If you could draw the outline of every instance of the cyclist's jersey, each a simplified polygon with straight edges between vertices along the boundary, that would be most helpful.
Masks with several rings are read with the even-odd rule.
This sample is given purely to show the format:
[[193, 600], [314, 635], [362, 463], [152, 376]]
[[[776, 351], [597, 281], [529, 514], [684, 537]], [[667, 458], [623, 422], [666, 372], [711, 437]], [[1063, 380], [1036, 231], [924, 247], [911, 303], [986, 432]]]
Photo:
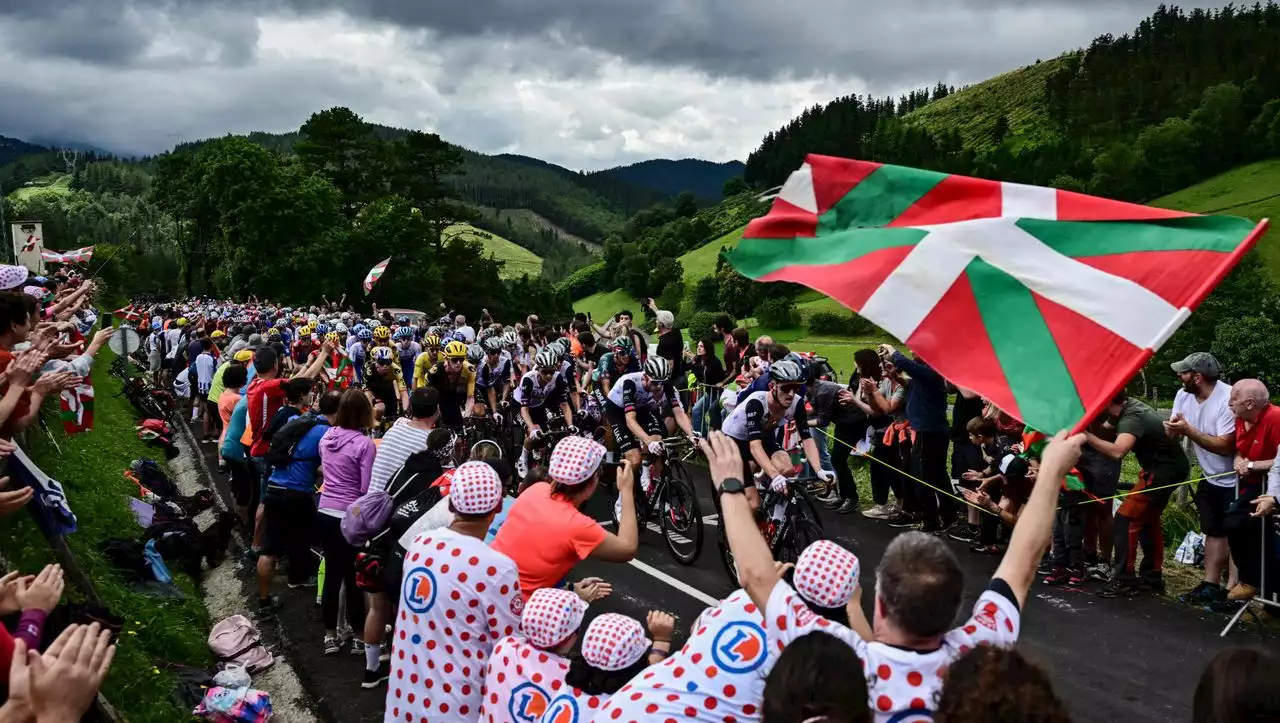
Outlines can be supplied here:
[[769, 390], [751, 393], [746, 399], [740, 401], [722, 425], [721, 432], [739, 441], [753, 441], [762, 440], [766, 434], [776, 434], [777, 430], [786, 426], [789, 421], [795, 420], [797, 433], [802, 440], [811, 438], [802, 396], [797, 394], [788, 408], [776, 423], [771, 423], [768, 416], [768, 402]]
[[592, 380], [597, 384], [597, 388], [604, 388], [600, 381], [605, 378], [609, 380], [611, 387], [616, 384], [617, 380], [624, 375], [641, 371], [637, 355], [631, 355], [628, 363], [622, 370], [618, 370], [613, 352], [606, 352], [600, 359], [592, 375]]
[[663, 383], [661, 395], [656, 397], [651, 394], [643, 382], [644, 372], [634, 372], [620, 377], [607, 396], [608, 402], [626, 412], [642, 410], [666, 416], [668, 411], [682, 408], [680, 400], [669, 380]]
[[578, 387], [575, 372], [575, 365], [571, 359], [566, 359], [561, 362], [560, 369], [557, 375], [563, 378], [567, 390], [572, 393], [577, 391]]
[[549, 403], [557, 406], [565, 400], [566, 389], [563, 379], [560, 374], [553, 374], [551, 380], [544, 384], [539, 377], [539, 371], [535, 369], [527, 372], [522, 376], [513, 394], [514, 400], [521, 406], [532, 408], [539, 408]]
[[426, 377], [427, 385], [436, 389], [439, 393], [440, 405], [441, 410], [457, 410], [462, 408], [468, 399], [474, 398], [476, 382], [476, 372], [469, 362], [463, 361], [462, 367], [453, 381], [449, 379], [444, 367], [443, 363], [438, 363], [429, 370]]
[[476, 378], [475, 382], [476, 388], [483, 391], [492, 388], [499, 394], [509, 382], [512, 375], [512, 363], [509, 358], [505, 359], [500, 357], [497, 368], [491, 368], [486, 362], [482, 362], [476, 372]]
[[405, 388], [404, 381], [399, 368], [394, 365], [390, 365], [388, 374], [378, 375], [370, 369], [366, 370], [366, 385], [369, 392], [373, 394], [376, 399], [384, 404], [385, 409], [384, 420], [393, 420], [399, 416], [400, 397]]
[[311, 357], [312, 353], [319, 349], [319, 345], [314, 342], [310, 337], [305, 339], [300, 339], [292, 345], [292, 356], [294, 361], [299, 364], [303, 364]]
[[430, 371], [442, 358], [442, 353], [438, 349], [434, 351], [428, 350], [424, 351], [416, 357], [414, 364], [413, 383], [415, 389], [427, 386], [427, 378]]

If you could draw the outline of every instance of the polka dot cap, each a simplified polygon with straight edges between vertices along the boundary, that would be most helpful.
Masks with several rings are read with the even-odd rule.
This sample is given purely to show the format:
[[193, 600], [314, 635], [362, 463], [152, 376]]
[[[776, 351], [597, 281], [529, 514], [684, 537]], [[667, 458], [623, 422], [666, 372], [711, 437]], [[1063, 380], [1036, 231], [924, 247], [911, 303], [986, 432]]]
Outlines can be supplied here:
[[532, 594], [523, 609], [521, 626], [526, 636], [533, 645], [539, 648], [548, 649], [561, 643], [580, 627], [587, 604], [575, 593], [567, 590], [555, 588], [544, 588], [536, 591]]
[[37, 299], [42, 299], [45, 295], [46, 291], [43, 287], [37, 286], [23, 286], [22, 292]]
[[563, 438], [556, 446], [552, 453], [549, 465], [549, 475], [555, 482], [571, 486], [581, 484], [592, 477], [600, 465], [606, 451], [605, 447], [591, 439], [573, 436]]
[[583, 657], [593, 666], [602, 670], [615, 671], [627, 668], [640, 659], [651, 646], [651, 641], [645, 637], [643, 626], [636, 620], [627, 616], [614, 613], [605, 613], [594, 619], [588, 627], [582, 641], [581, 648]]
[[496, 511], [501, 501], [503, 492], [501, 479], [492, 466], [480, 461], [469, 461], [458, 467], [453, 474], [450, 492], [450, 500], [455, 510], [460, 514], [481, 515]]
[[0, 264], [0, 289], [6, 290], [10, 289], [14, 289], [20, 286], [28, 279], [29, 273], [28, 269], [23, 266]]
[[859, 579], [859, 561], [854, 554], [830, 540], [818, 540], [805, 549], [798, 558], [794, 572], [793, 580], [796, 591], [813, 603], [826, 608], [837, 608], [845, 606], [851, 598]]

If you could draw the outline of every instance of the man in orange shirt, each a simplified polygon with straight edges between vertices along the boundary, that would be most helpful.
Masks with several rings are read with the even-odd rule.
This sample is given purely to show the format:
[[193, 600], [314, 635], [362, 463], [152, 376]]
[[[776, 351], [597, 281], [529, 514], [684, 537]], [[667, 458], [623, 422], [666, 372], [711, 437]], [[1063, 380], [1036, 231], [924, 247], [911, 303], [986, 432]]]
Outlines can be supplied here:
[[514, 561], [519, 571], [519, 582], [525, 600], [537, 589], [561, 586], [567, 574], [578, 562], [589, 557], [610, 562], [628, 562], [635, 557], [638, 544], [638, 525], [634, 502], [634, 477], [631, 465], [625, 462], [618, 470], [617, 482], [623, 505], [618, 532], [614, 535], [578, 509], [596, 492], [606, 448], [591, 439], [571, 435], [561, 440], [553, 450], [548, 469], [551, 482], [534, 484], [517, 498], [491, 546]]

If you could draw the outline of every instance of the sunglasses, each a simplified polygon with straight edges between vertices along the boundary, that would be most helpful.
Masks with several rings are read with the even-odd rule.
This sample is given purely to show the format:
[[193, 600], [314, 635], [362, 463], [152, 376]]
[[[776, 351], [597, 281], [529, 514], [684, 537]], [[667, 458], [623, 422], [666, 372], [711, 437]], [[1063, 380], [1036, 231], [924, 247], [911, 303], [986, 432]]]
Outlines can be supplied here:
[[782, 384], [778, 386], [779, 391], [783, 393], [789, 393], [791, 394], [798, 393], [802, 385], [798, 384]]

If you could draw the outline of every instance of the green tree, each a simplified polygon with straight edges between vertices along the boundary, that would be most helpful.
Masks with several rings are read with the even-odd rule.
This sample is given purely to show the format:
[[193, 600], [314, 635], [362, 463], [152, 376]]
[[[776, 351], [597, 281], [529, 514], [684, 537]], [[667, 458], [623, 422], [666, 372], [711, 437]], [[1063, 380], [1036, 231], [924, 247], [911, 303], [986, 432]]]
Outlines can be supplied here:
[[695, 283], [692, 294], [692, 304], [694, 309], [698, 311], [715, 311], [719, 309], [719, 282], [716, 275], [710, 275], [700, 279]]
[[674, 211], [677, 218], [689, 218], [694, 216], [698, 210], [697, 200], [692, 193], [688, 191], [684, 191], [677, 196], [674, 208]]
[[725, 199], [751, 190], [741, 176], [735, 176], [726, 180], [723, 186], [722, 194]]
[[1210, 350], [1222, 365], [1225, 377], [1233, 380], [1256, 378], [1273, 388], [1280, 383], [1280, 324], [1262, 314], [1242, 317], [1226, 319], [1218, 325]]
[[658, 297], [669, 283], [682, 281], [683, 277], [683, 267], [677, 259], [672, 257], [667, 257], [660, 259], [652, 269], [650, 282], [648, 288], [648, 296]]
[[348, 214], [354, 216], [359, 204], [370, 199], [375, 173], [374, 165], [388, 163], [389, 157], [372, 137], [368, 126], [359, 115], [344, 107], [335, 107], [312, 115], [299, 130], [299, 139], [294, 146], [294, 152], [305, 168], [329, 179], [342, 194]]

